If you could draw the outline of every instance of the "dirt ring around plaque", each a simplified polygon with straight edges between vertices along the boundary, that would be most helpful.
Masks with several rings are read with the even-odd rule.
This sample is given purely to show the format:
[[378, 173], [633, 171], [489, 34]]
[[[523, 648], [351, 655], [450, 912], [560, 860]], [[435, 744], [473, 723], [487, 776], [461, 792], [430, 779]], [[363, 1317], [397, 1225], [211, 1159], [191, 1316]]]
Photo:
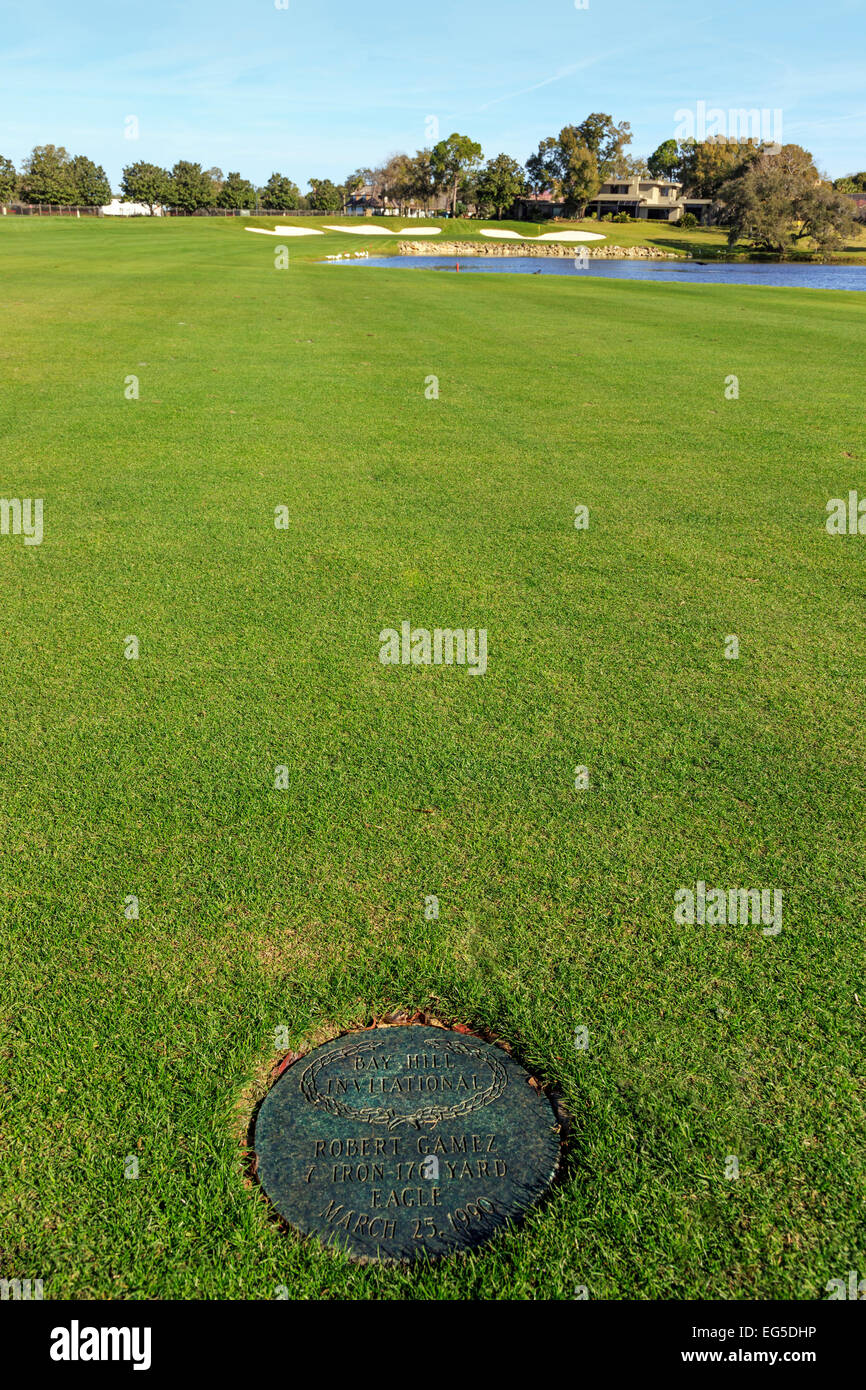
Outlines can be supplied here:
[[562, 1118], [538, 1082], [506, 1049], [468, 1030], [427, 1023], [391, 1022], [338, 1036], [297, 1057], [290, 1055], [255, 1112], [249, 1131], [256, 1178], [280, 1223], [358, 1261], [413, 1262], [476, 1249], [519, 1221], [546, 1194], [560, 1166]]

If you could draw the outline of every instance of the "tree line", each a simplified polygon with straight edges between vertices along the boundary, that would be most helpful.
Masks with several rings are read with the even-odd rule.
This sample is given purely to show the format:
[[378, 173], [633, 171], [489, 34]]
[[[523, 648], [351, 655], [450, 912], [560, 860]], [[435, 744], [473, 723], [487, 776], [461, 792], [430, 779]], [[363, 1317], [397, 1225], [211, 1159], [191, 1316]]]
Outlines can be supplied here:
[[[831, 249], [853, 230], [851, 194], [866, 193], [866, 171], [830, 182], [820, 174], [810, 154], [797, 145], [771, 146], [749, 139], [666, 140], [646, 159], [630, 154], [631, 132], [629, 122], [616, 122], [609, 114], [596, 112], [542, 140], [523, 165], [504, 152], [484, 161], [482, 145], [457, 132], [414, 154], [396, 153], [378, 167], [358, 168], [341, 183], [312, 178], [305, 195], [289, 177], [275, 171], [260, 188], [235, 171], [227, 173], [182, 159], [169, 170], [141, 160], [123, 169], [122, 197], [154, 208], [166, 206], [191, 213], [212, 208], [287, 211], [308, 209], [338, 214], [361, 188], [400, 211], [448, 207], [452, 215], [471, 214], [501, 218], [520, 199], [549, 193], [568, 217], [581, 218], [606, 181], [644, 177], [680, 182], [689, 196], [713, 200], [716, 221], [727, 227], [731, 243], [739, 239], [779, 251], [794, 238], [810, 237], [821, 250]], [[85, 156], [71, 156], [62, 146], [37, 145], [17, 172], [10, 160], [0, 156], [0, 200], [101, 207], [113, 196], [104, 170]]]
[[[361, 187], [369, 187], [375, 196], [394, 202], [400, 209], [410, 206], [430, 207], [446, 193], [453, 213], [468, 205], [460, 199], [483, 200], [486, 205], [501, 213], [527, 188], [526, 177], [517, 162], [502, 154], [481, 170], [482, 146], [465, 136], [456, 134], [413, 156], [395, 154], [379, 168], [358, 169], [338, 185], [328, 179], [311, 178], [305, 195], [289, 177], [277, 171], [259, 188], [235, 170], [224, 175], [220, 168], [203, 169], [199, 163], [180, 159], [170, 170], [143, 160], [124, 167], [119, 191], [125, 199], [155, 208], [165, 206], [191, 212], [215, 208], [254, 210], [259, 207], [283, 211], [306, 209], [338, 213]], [[85, 156], [71, 156], [64, 147], [48, 144], [35, 147], [18, 172], [10, 159], [0, 155], [0, 201], [69, 206], [103, 206], [114, 196], [104, 169]]]
[[105, 205], [113, 195], [104, 169], [84, 155], [70, 156], [64, 147], [36, 146], [24, 161], [19, 173], [9, 158], [0, 155], [0, 203], [24, 202], [95, 207]]

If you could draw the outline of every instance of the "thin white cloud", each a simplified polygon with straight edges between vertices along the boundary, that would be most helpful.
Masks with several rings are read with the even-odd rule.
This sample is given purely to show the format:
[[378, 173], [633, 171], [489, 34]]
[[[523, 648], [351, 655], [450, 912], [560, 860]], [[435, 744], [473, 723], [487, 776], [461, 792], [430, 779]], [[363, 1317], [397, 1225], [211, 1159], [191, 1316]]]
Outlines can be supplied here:
[[[593, 55], [559, 70], [554, 74], [528, 86], [495, 98], [479, 106], [472, 108], [473, 112], [482, 112], [502, 103], [516, 99], [563, 80], [568, 77], [613, 58], [621, 58], [628, 54], [639, 53], [644, 60], [650, 50], [648, 38], [644, 35], [639, 42], [615, 47]], [[709, 16], [688, 26], [678, 26], [675, 36], [667, 32], [652, 34], [652, 48], [667, 52], [674, 38], [681, 43], [685, 35], [713, 22], [713, 17]]]
[[573, 64], [551, 76], [529, 86], [493, 99], [475, 108], [478, 112], [487, 110], [494, 106], [531, 93], [552, 84], [560, 81], [576, 72], [587, 68], [601, 61], [608, 56], [613, 56], [613, 51], [609, 54], [600, 54], [592, 58]]

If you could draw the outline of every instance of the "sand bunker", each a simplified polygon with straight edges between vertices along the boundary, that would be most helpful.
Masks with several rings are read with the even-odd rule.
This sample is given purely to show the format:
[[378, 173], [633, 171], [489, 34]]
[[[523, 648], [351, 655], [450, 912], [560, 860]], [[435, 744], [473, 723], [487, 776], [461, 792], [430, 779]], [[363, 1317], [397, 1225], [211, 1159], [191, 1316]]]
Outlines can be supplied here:
[[274, 229], [263, 229], [251, 227], [244, 227], [246, 231], [275, 236], [289, 237], [298, 236], [321, 235], [323, 234], [319, 229], [277, 225]]
[[604, 234], [578, 231], [561, 231], [540, 234], [535, 240], [546, 242], [564, 242], [568, 243], [585, 242], [605, 239]]
[[364, 222], [360, 225], [350, 226], [326, 225], [326, 230], [334, 232], [368, 236], [373, 235], [405, 235], [409, 233], [418, 236], [439, 234], [443, 229], [439, 227], [408, 227], [397, 229], [392, 229]]
[[498, 240], [537, 241], [546, 242], [585, 242], [605, 239], [604, 235], [595, 233], [578, 231], [564, 231], [543, 233], [537, 236], [525, 235], [509, 230], [481, 229], [480, 234], [485, 237], [494, 238]]
[[361, 235], [395, 235], [399, 233], [393, 232], [389, 229], [372, 224], [356, 226], [346, 226], [330, 225], [326, 224], [326, 230], [341, 233]]

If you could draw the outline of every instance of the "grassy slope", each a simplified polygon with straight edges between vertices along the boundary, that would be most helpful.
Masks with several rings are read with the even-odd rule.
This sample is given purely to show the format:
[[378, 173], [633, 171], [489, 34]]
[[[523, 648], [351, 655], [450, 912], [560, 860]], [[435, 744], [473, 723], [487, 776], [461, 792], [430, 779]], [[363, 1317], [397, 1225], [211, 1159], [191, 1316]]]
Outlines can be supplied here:
[[[507, 220], [485, 222], [469, 219], [444, 219], [432, 217], [419, 220], [419, 225], [438, 225], [444, 228], [439, 240], [486, 241], [481, 235], [481, 228], [515, 231], [531, 238], [544, 231], [578, 229], [602, 234], [609, 244], [624, 247], [650, 245], [684, 255], [702, 259], [746, 257], [743, 247], [732, 253], [725, 232], [717, 227], [683, 229], [671, 224], [639, 222], [616, 224], [593, 220], [534, 223]], [[250, 225], [271, 228], [277, 225], [311, 226], [320, 228], [327, 224], [353, 225], [362, 221], [351, 217], [293, 218], [288, 214], [278, 218], [250, 218]], [[337, 249], [375, 247], [378, 254], [396, 254], [396, 240], [374, 235], [367, 240], [356, 234], [340, 237]], [[848, 263], [866, 262], [866, 227], [834, 259]], [[322, 244], [318, 238], [292, 240], [292, 250], [305, 259], [318, 254]], [[413, 220], [399, 221], [394, 218], [364, 219], [392, 230], [397, 225], [411, 230]], [[808, 258], [804, 249], [800, 254], [801, 258]], [[412, 240], [408, 230], [405, 240]]]
[[[8, 977], [3, 996], [2, 1274], [45, 1278], [47, 1296], [270, 1297], [278, 1283], [314, 1297], [569, 1297], [580, 1283], [595, 1297], [821, 1297], [825, 1280], [861, 1268], [862, 1130], [856, 1099], [863, 894], [863, 729], [863, 540], [824, 534], [824, 501], [864, 483], [861, 406], [866, 347], [862, 300], [846, 293], [339, 269], [304, 264], [351, 239], [298, 241], [289, 272], [273, 269], [273, 245], [227, 222], [81, 223], [47, 220], [0, 225], [3, 495], [46, 497], [46, 541], [37, 549], [0, 537], [3, 631], [2, 896]], [[245, 1189], [237, 1134], [286, 1024], [293, 1047], [404, 1003], [497, 1029], [542, 1076], [560, 1083], [576, 1118], [567, 1180], [521, 1234], [434, 1272], [357, 1268], [276, 1232], [258, 1195]], [[785, 929], [775, 940], [752, 928], [681, 928], [672, 921], [673, 891], [697, 880], [785, 889]], [[490, 673], [380, 667], [377, 632], [406, 618], [419, 625], [487, 626]], [[575, 763], [591, 766], [591, 792], [572, 790]], [[291, 792], [272, 791], [275, 764], [291, 766]], [[571, 526], [576, 502], [592, 507], [589, 533]], [[426, 893], [441, 897], [439, 923], [421, 917]], [[740, 635], [741, 660], [723, 660], [725, 634]], [[291, 530], [274, 531], [273, 507], [288, 504]], [[122, 659], [128, 633], [141, 637], [141, 660]], [[127, 893], [141, 897], [138, 923], [121, 915]], [[123, 1179], [127, 1153], [141, 1154], [140, 1179]], [[123, 399], [126, 374], [140, 376], [141, 400]], [[724, 1181], [726, 1155], [739, 1155], [741, 1180]], [[592, 1032], [588, 1056], [572, 1045], [579, 1024]], [[739, 375], [740, 400], [723, 399], [728, 373]], [[440, 400], [423, 396], [428, 374], [440, 377]]]

